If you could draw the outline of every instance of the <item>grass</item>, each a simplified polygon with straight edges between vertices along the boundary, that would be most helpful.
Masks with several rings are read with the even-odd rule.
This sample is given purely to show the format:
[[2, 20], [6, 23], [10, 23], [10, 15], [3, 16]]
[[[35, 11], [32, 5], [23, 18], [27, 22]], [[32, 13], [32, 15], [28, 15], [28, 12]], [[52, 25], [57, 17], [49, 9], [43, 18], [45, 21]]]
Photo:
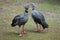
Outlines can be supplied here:
[[[22, 7], [23, 5], [22, 4], [21, 5], [19, 4], [20, 3], [20, 1], [18, 1], [16, 2], [16, 1], [13, 1], [13, 2], [11, 1], [9, 2], [9, 4], [7, 5], [3, 3], [3, 4], [0, 5], [2, 9], [0, 10], [0, 40], [60, 40], [60, 6], [57, 5], [53, 5], [48, 3], [39, 4], [39, 5], [37, 4], [37, 7], [36, 8], [38, 10], [44, 13], [43, 14], [45, 16], [46, 21], [49, 24], [49, 29], [48, 32], [40, 32], [39, 34], [38, 32], [33, 32], [33, 31], [36, 27], [35, 27], [36, 26], [31, 17], [31, 15], [30, 12], [29, 12], [29, 19], [28, 22], [26, 23], [26, 25], [25, 25], [25, 30], [28, 33], [22, 37], [20, 37], [18, 35], [19, 30], [18, 29], [20, 28], [17, 26], [13, 28], [13, 27], [12, 28], [10, 24], [11, 24], [12, 19], [14, 18], [14, 16], [16, 16], [17, 14], [20, 14], [23, 13], [24, 10], [23, 7]], [[30, 11], [30, 8], [29, 11]], [[11, 3], [12, 2], [12, 3]]]

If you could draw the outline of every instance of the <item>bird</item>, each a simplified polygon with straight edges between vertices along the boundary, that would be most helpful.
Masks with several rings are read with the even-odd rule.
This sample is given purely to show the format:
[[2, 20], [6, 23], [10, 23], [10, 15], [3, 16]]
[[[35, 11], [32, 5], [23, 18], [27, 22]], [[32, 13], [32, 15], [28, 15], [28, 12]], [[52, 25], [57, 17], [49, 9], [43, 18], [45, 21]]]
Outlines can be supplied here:
[[[39, 31], [38, 24], [42, 26], [42, 27], [44, 31], [47, 27], [48, 30], [48, 25], [45, 20], [44, 15], [43, 16], [42, 12], [37, 11], [35, 8], [36, 4], [35, 6], [35, 3], [31, 3], [32, 10], [31, 13], [33, 19], [36, 24], [37, 27], [35, 31], [39, 32], [37, 31]], [[40, 29], [40, 31], [41, 31], [41, 30]]]
[[28, 18], [28, 13], [29, 5], [27, 4], [25, 5], [24, 6], [24, 10], [25, 8], [24, 13], [25, 14], [20, 14], [15, 16], [12, 21], [11, 26], [14, 27], [17, 25], [19, 26], [19, 35], [20, 37], [23, 36], [24, 32], [25, 33], [24, 29], [24, 25], [27, 23], [29, 16]]

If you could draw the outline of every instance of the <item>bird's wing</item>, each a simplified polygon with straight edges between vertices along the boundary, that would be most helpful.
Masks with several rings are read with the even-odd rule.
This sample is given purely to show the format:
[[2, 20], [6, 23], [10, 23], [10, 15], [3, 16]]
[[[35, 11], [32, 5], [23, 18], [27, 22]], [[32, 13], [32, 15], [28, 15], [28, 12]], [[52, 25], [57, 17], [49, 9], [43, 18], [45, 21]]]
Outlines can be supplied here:
[[16, 16], [15, 15], [15, 19], [22, 19], [23, 17], [23, 15], [21, 14]]
[[14, 17], [14, 21], [15, 19], [17, 23], [19, 21], [20, 22], [23, 18], [24, 20], [24, 16], [22, 15], [18, 15]]
[[39, 17], [42, 21], [46, 21], [45, 20], [43, 13], [39, 12]]
[[34, 17], [38, 19], [44, 21], [42, 20], [46, 20], [45, 19], [42, 13], [37, 11], [35, 12], [34, 13]]
[[23, 15], [19, 15], [21, 16], [16, 16], [15, 18], [16, 20], [20, 20], [24, 18]]

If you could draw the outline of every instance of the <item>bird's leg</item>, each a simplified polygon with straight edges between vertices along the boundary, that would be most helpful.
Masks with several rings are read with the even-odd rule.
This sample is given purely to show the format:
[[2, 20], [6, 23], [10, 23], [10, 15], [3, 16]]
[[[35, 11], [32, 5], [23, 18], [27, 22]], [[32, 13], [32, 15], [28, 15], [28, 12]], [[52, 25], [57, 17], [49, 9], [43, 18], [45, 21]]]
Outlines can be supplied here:
[[36, 30], [34, 31], [38, 32], [38, 23], [36, 23]]
[[23, 26], [22, 29], [22, 33], [25, 34], [27, 33], [24, 31], [24, 25], [21, 26]]
[[22, 37], [23, 35], [23, 29], [24, 31], [23, 26], [22, 24], [20, 28], [19, 26], [20, 33], [19, 36]]
[[42, 31], [43, 30], [41, 24], [39, 24], [39, 28], [40, 26], [39, 31]]

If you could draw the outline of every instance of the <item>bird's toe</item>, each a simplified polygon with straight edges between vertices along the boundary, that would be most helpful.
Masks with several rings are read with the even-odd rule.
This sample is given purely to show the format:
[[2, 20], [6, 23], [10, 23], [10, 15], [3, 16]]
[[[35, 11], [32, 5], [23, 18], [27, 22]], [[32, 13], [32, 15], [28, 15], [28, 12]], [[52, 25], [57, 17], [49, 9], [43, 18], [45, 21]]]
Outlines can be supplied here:
[[24, 34], [20, 34], [19, 37], [22, 37], [23, 35]]
[[25, 34], [27, 34], [25, 30], [24, 33]]

